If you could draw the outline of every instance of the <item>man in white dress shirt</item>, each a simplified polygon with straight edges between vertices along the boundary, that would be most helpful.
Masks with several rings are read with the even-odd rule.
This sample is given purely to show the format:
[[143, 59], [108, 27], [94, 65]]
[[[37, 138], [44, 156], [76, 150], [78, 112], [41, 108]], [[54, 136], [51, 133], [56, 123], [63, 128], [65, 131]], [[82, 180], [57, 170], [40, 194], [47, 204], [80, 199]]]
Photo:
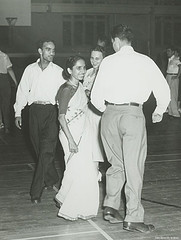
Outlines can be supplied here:
[[[104, 207], [103, 218], [111, 223], [116, 223], [123, 222], [123, 229], [130, 231], [141, 232], [146, 233], [155, 230], [153, 225], [144, 223], [144, 210], [141, 201], [141, 195], [143, 183], [144, 166], [147, 152], [147, 140], [145, 122], [145, 118], [143, 114], [142, 107], [143, 103], [147, 101], [152, 91], [156, 99], [157, 105], [152, 115], [152, 119], [153, 123], [160, 122], [169, 103], [170, 99], [170, 94], [169, 87], [163, 75], [153, 60], [146, 56], [135, 51], [131, 45], [133, 38], [133, 31], [128, 27], [120, 24], [114, 27], [112, 33], [112, 41], [113, 47], [116, 53], [105, 58], [100, 65], [99, 71], [92, 90], [91, 100], [95, 107], [103, 113], [101, 124], [101, 135], [104, 147], [108, 160], [111, 165], [106, 172], [106, 195], [104, 201]], [[124, 186], [126, 201], [126, 215], [124, 219], [119, 213], [121, 198], [121, 192]]]
[[167, 48], [168, 64], [167, 68], [167, 72], [166, 79], [170, 88], [171, 95], [171, 99], [170, 103], [168, 107], [168, 114], [173, 117], [178, 118], [180, 118], [180, 115], [178, 109], [178, 98], [179, 82], [179, 78], [181, 74], [181, 62], [179, 58], [179, 53], [178, 49], [172, 46]]
[[54, 161], [55, 159], [55, 153], [58, 136], [58, 124], [57, 109], [55, 99], [55, 97], [60, 86], [64, 81], [62, 77], [62, 68], [52, 62], [55, 54], [55, 45], [53, 41], [47, 39], [39, 42], [38, 51], [40, 59], [26, 67], [17, 90], [16, 101], [14, 105], [15, 113], [15, 123], [18, 128], [21, 129], [22, 123], [21, 111], [27, 104], [30, 106], [29, 111], [29, 121], [30, 137], [38, 160], [36, 166], [30, 192], [32, 203], [38, 203], [41, 201], [41, 197], [44, 187], [52, 186], [58, 182], [59, 178], [56, 170]]
[[10, 82], [8, 78], [8, 74], [10, 75], [15, 85], [17, 86], [17, 82], [12, 66], [12, 64], [7, 54], [3, 52], [0, 49], [0, 128], [3, 127], [5, 127], [5, 133], [9, 133], [10, 127], [10, 114], [11, 96], [11, 86]]

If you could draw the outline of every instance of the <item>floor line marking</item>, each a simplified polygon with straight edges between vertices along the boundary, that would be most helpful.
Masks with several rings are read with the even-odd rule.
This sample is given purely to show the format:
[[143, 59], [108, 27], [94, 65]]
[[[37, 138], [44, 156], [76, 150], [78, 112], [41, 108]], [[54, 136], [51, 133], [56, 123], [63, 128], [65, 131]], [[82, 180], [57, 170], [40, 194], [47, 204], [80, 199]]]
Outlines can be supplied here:
[[34, 170], [34, 166], [33, 168], [32, 164], [27, 164], [32, 170]]
[[157, 201], [144, 198], [142, 198], [142, 200], [147, 202], [154, 203], [165, 206], [177, 208], [181, 208], [181, 206], [180, 206], [173, 204], [169, 204]]
[[0, 136], [1, 141], [6, 145], [8, 145], [8, 142], [7, 142]]
[[146, 162], [147, 163], [156, 163], [169, 162], [174, 162], [181, 161], [181, 158], [177, 159], [173, 159], [163, 160], [157, 160], [151, 161], [147, 159]]
[[101, 228], [94, 222], [92, 220], [88, 220], [88, 221], [94, 228], [98, 230], [98, 232], [104, 236], [107, 240], [113, 240], [113, 238], [112, 238]]
[[59, 190], [54, 184], [53, 186], [53, 189], [57, 194]]
[[161, 154], [149, 154], [146, 156], [162, 156], [175, 155], [181, 155], [180, 151], [179, 153], [167, 153], [163, 154], [165, 153]]
[[[16, 164], [9, 164], [1, 165], [0, 168], [2, 167], [6, 167], [17, 166], [27, 165], [32, 169], [34, 170], [33, 165], [35, 165], [35, 163], [18, 163]], [[167, 162], [172, 162], [181, 161], [181, 158], [177, 158], [179, 159], [172, 159], [168, 160], [170, 159], [164, 160], [156, 160], [152, 161], [148, 159], [147, 158], [146, 163], [152, 163]], [[58, 167], [57, 169], [59, 169]]]
[[6, 164], [0, 166], [2, 167], [6, 167], [17, 166], [30, 165], [28, 164], [35, 165], [35, 163], [30, 163], [32, 162], [28, 163], [22, 163], [12, 164], [14, 163], [10, 164]]
[[97, 231], [85, 231], [87, 232], [82, 232], [70, 233], [62, 234], [48, 235], [36, 237], [21, 238], [11, 239], [14, 240], [34, 240], [38, 239], [53, 238], [57, 237], [70, 236], [79, 235], [86, 234], [97, 233]]

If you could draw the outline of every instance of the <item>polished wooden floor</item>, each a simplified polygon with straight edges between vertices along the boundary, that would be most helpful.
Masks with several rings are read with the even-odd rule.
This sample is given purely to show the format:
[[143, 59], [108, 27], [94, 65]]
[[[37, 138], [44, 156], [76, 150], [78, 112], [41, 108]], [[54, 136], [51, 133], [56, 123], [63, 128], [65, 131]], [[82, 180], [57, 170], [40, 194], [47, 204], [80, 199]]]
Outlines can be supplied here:
[[[148, 136], [148, 155], [145, 168], [144, 184], [142, 198], [145, 211], [145, 223], [154, 223], [156, 230], [149, 234], [131, 233], [122, 229], [122, 224], [118, 224], [112, 225], [103, 220], [101, 204], [103, 199], [105, 186], [104, 181], [100, 184], [100, 191], [101, 195], [99, 212], [97, 218], [87, 221], [80, 220], [75, 222], [67, 221], [57, 217], [57, 209], [53, 201], [56, 192], [52, 189], [43, 192], [42, 203], [38, 205], [34, 205], [30, 202], [29, 191], [34, 169], [34, 160], [29, 142], [27, 136], [24, 132], [14, 128], [10, 134], [4, 134], [2, 129], [0, 133], [0, 217], [0, 240], [37, 240], [41, 239], [46, 240], [126, 240], [138, 239], [153, 240], [157, 239], [176, 240], [181, 239], [181, 119], [170, 118], [165, 114], [162, 122], [154, 125], [149, 122], [149, 115], [147, 124]], [[57, 157], [56, 166], [60, 173], [63, 165], [63, 158], [60, 149], [57, 152]], [[102, 166], [103, 172], [106, 167]], [[122, 208], [119, 212], [123, 213]]]

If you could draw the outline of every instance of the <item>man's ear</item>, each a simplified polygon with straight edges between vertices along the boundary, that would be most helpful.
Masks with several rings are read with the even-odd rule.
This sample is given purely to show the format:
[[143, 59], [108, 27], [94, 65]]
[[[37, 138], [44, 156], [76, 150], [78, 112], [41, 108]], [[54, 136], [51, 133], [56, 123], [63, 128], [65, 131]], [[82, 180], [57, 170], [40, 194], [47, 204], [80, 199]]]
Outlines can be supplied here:
[[120, 39], [117, 37], [114, 38], [115, 43], [119, 44], [120, 43]]
[[38, 52], [41, 56], [42, 54], [42, 49], [40, 48], [38, 48]]
[[71, 75], [72, 71], [70, 68], [67, 68], [68, 73]]

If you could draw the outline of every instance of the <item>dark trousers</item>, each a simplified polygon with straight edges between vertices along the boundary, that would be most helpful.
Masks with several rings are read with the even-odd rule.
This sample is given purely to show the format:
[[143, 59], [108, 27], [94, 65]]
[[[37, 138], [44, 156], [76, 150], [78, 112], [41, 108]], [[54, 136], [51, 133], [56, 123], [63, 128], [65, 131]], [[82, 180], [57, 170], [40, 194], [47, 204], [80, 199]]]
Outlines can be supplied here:
[[7, 74], [1, 74], [0, 72], [0, 108], [2, 113], [3, 121], [4, 124], [6, 128], [9, 128], [10, 126], [10, 111], [11, 93], [11, 88], [9, 80]]
[[37, 198], [41, 197], [42, 191], [44, 186], [51, 186], [56, 183], [57, 183], [59, 179], [57, 171], [55, 167], [55, 155], [56, 147], [58, 136], [58, 126], [57, 107], [53, 105], [49, 104], [45, 105], [39, 104], [31, 104], [29, 111], [29, 121], [30, 137], [35, 151], [37, 156], [37, 162], [34, 175], [30, 192], [31, 198]]

